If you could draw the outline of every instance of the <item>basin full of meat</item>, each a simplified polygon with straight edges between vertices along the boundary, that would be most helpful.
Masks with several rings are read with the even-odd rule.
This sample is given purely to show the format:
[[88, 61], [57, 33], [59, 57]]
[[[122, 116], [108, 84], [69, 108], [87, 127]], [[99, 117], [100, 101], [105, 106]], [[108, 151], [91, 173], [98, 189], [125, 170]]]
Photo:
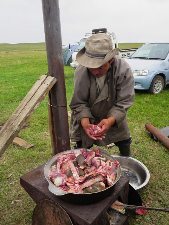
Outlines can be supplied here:
[[96, 147], [89, 150], [84, 148], [65, 151], [57, 154], [52, 159], [48, 161], [44, 168], [44, 173], [45, 177], [49, 184], [48, 189], [56, 195], [75, 194], [88, 194], [101, 192], [111, 187], [119, 180], [121, 173], [121, 168], [119, 162], [116, 160], [106, 152], [97, 147]]

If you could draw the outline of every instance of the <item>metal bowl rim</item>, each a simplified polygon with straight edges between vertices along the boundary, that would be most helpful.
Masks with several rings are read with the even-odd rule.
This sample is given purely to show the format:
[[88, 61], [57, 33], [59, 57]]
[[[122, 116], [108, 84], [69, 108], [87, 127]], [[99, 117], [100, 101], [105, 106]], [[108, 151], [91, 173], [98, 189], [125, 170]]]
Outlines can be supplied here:
[[[130, 159], [138, 163], [144, 170], [146, 174], [146, 178], [144, 182], [136, 188], [134, 189], [138, 190], [142, 188], [147, 185], [150, 179], [150, 173], [147, 167], [141, 162], [135, 158], [131, 157], [128, 157], [116, 155], [112, 155], [112, 157], [116, 157], [117, 160], [119, 160], [117, 158], [120, 157], [118, 158], [122, 158], [122, 157], [126, 159]], [[122, 165], [121, 168], [123, 168]]]
[[[53, 166], [52, 165], [55, 161], [59, 155], [67, 152], [72, 152], [76, 150], [78, 151], [81, 149], [70, 149], [72, 150], [67, 150], [59, 153], [55, 155], [50, 159], [48, 160], [44, 166], [44, 175], [46, 180], [48, 181], [49, 187], [48, 187], [50, 191], [51, 192], [56, 195], [58, 194], [55, 193], [57, 192], [53, 191], [52, 191], [50, 187], [55, 188], [53, 189], [58, 189], [58, 192], [60, 192], [60, 194], [57, 195], [66, 195], [68, 194], [71, 195], [69, 194], [78, 195], [87, 195], [96, 194], [106, 190], [114, 186], [119, 180], [121, 176], [121, 167], [120, 165], [118, 169], [118, 173], [116, 179], [116, 180], [113, 185], [108, 187], [103, 190], [98, 192], [88, 193], [69, 193], [64, 191], [59, 188], [58, 188], [52, 183], [48, 177], [47, 172], [48, 171], [49, 173], [49, 169], [47, 167]], [[112, 155], [110, 155], [105, 151], [101, 149], [99, 149], [103, 152], [108, 156], [114, 160]], [[85, 149], [89, 151], [92, 149]]]

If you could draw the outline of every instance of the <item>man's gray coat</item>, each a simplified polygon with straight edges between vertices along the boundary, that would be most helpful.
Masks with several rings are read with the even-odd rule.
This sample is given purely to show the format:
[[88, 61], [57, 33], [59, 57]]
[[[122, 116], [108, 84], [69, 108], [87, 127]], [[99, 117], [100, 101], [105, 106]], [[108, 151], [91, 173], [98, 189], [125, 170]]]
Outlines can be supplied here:
[[[78, 141], [82, 140], [83, 146], [87, 148], [88, 147], [95, 143], [98, 145], [106, 145], [115, 142], [128, 139], [130, 135], [126, 119], [127, 109], [133, 104], [134, 96], [134, 81], [132, 73], [130, 67], [125, 60], [120, 58], [116, 56], [106, 76], [104, 86], [102, 90], [99, 95], [97, 94], [96, 79], [89, 71], [86, 67], [80, 66], [76, 69], [75, 76], [75, 80], [74, 93], [71, 101], [70, 106], [72, 113], [70, 128], [70, 133], [72, 141]], [[115, 125], [110, 128], [106, 135], [104, 140], [95, 142], [86, 135], [80, 123], [81, 119], [86, 117], [90, 118], [90, 122], [96, 124], [100, 122], [104, 118], [106, 118], [110, 116], [114, 116], [116, 120]]]

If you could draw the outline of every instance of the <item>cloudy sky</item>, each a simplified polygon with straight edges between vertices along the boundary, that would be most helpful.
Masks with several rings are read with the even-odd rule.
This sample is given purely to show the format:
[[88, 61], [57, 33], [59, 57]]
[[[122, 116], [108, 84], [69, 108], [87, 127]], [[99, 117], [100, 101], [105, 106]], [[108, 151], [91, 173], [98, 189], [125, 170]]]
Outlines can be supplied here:
[[[168, 27], [169, 21], [168, 11], [169, 7], [169, 0], [94, 0], [59, 0], [62, 37], [62, 44], [74, 43], [83, 37], [86, 32], [90, 32], [94, 28], [107, 27], [109, 31], [115, 33], [119, 42], [169, 42], [169, 31]], [[41, 0], [0, 0], [0, 43], [12, 43], [35, 42], [43, 42], [45, 38], [44, 37], [42, 6]]]

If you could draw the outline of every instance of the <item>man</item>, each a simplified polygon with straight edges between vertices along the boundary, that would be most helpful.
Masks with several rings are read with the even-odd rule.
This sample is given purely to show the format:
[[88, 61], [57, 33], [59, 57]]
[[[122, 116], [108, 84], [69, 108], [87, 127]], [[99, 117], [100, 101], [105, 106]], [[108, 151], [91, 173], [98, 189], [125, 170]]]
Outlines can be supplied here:
[[117, 55], [117, 49], [113, 49], [112, 41], [110, 35], [103, 33], [92, 34], [86, 41], [85, 47], [79, 51], [76, 58], [78, 63], [80, 64], [75, 73], [75, 80], [74, 93], [70, 105], [72, 113], [70, 129], [71, 139], [77, 143], [76, 148], [89, 148], [94, 144], [104, 146], [113, 143], [118, 147], [122, 156], [130, 156], [130, 149], [131, 139], [129, 130], [126, 119], [127, 109], [132, 105], [134, 97], [134, 79], [129, 65]]

